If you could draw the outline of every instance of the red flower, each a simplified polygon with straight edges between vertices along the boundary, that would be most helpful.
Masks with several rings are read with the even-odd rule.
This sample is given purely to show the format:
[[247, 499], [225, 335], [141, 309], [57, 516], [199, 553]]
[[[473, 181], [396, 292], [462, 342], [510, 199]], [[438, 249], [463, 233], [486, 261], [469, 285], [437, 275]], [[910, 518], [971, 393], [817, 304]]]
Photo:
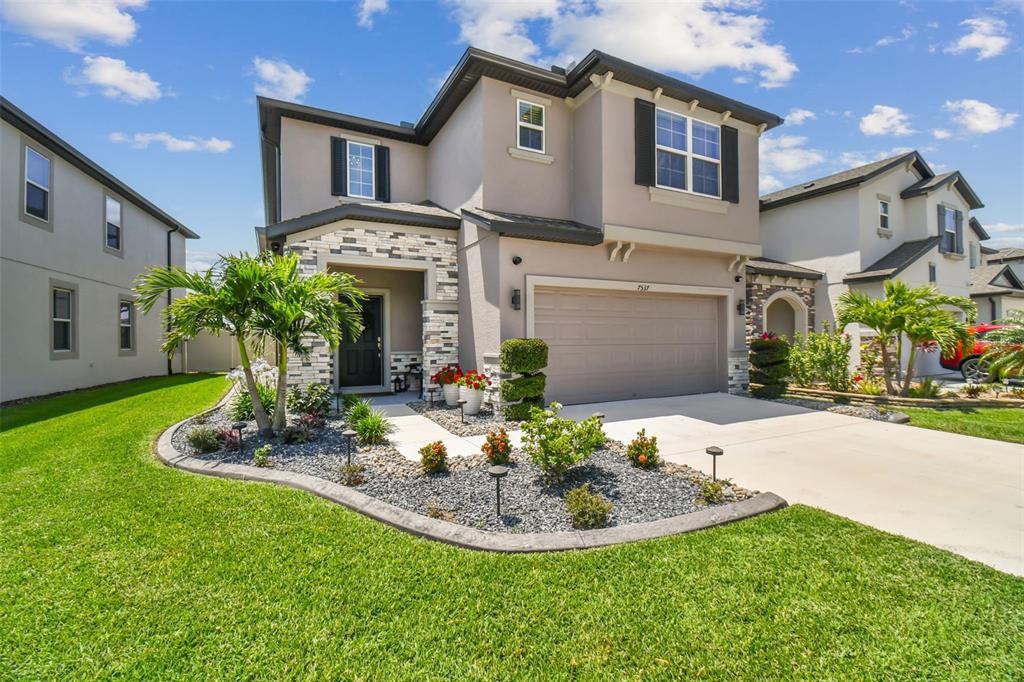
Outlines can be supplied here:
[[853, 381], [856, 382], [854, 383], [863, 381], [863, 377], [862, 376], [858, 374], [853, 377]]

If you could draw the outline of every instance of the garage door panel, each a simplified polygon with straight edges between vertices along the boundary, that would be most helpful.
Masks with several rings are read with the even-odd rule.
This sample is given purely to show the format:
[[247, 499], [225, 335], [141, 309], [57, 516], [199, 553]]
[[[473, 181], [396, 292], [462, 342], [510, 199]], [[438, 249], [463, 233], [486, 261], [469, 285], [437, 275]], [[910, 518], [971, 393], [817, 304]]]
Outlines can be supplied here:
[[724, 354], [719, 336], [719, 303], [715, 298], [664, 294], [540, 287], [536, 290], [534, 305], [535, 334], [550, 345], [547, 398], [566, 403], [664, 396], [719, 390]]

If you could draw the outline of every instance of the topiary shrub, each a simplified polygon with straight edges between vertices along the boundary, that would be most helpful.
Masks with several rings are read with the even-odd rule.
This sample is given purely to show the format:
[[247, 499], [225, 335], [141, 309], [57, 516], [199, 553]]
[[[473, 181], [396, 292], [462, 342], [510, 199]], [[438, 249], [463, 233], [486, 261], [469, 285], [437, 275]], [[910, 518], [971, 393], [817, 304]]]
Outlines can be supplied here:
[[548, 360], [548, 346], [542, 339], [534, 338], [505, 339], [500, 348], [500, 365], [501, 371], [527, 374], [539, 371], [547, 366]]
[[761, 385], [750, 390], [756, 397], [765, 398], [775, 398], [783, 394], [787, 387], [786, 377], [789, 373], [788, 357], [789, 351], [789, 343], [784, 339], [767, 333], [750, 342], [750, 362], [752, 367], [749, 374], [750, 381]]
[[546, 375], [542, 373], [538, 373], [507, 380], [502, 382], [501, 387], [501, 397], [503, 401], [514, 402], [527, 398], [542, 397], [546, 386]]
[[601, 495], [590, 491], [589, 484], [584, 484], [576, 488], [569, 490], [566, 496], [566, 507], [571, 519], [573, 527], [579, 529], [588, 529], [600, 527], [606, 524], [608, 516], [613, 508], [612, 504], [604, 499]]
[[508, 404], [503, 407], [503, 414], [506, 421], [513, 421], [517, 422], [529, 419], [531, 410], [536, 409], [542, 409], [544, 406], [544, 401], [542, 397], [540, 398], [530, 398], [517, 403]]

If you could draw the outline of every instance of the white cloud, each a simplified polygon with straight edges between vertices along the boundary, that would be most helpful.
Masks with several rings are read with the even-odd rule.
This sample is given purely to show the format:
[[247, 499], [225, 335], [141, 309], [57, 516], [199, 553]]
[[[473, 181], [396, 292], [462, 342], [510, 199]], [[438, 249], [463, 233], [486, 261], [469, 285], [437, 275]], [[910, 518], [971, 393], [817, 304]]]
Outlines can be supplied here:
[[775, 176], [768, 174], [759, 174], [759, 195], [763, 195], [784, 188], [785, 184]]
[[936, 21], [930, 21], [926, 23], [927, 28], [934, 30], [939, 28], [939, 23]]
[[909, 124], [909, 115], [905, 113], [899, 108], [885, 105], [874, 105], [872, 112], [861, 118], [859, 126], [862, 133], [869, 136], [888, 135], [902, 136], [914, 133]]
[[991, 224], [983, 223], [986, 231], [993, 237], [984, 244], [990, 246], [994, 248], [1017, 247], [1024, 247], [1024, 224], [1020, 223], [995, 223]]
[[[564, 64], [580, 59], [591, 49], [600, 49], [657, 70], [681, 72], [699, 76], [720, 68], [729, 68], [759, 76], [761, 87], [773, 88], [787, 84], [798, 70], [784, 46], [766, 39], [769, 22], [755, 13], [756, 4], [742, 0], [707, 0], [697, 3], [644, 3], [619, 0], [595, 0], [586, 3], [575, 0], [529, 0], [521, 2], [490, 0], [449, 0], [454, 18], [459, 25], [461, 41], [520, 60]], [[530, 37], [530, 28], [546, 36], [544, 45], [539, 44]]]
[[80, 72], [68, 71], [64, 77], [70, 84], [86, 87], [96, 86], [105, 97], [135, 103], [160, 99], [165, 93], [161, 91], [160, 83], [151, 78], [145, 71], [130, 69], [124, 60], [103, 56], [84, 56]]
[[361, 0], [358, 11], [358, 25], [365, 28], [372, 28], [375, 14], [387, 12], [389, 7], [389, 0]]
[[876, 41], [875, 47], [885, 47], [890, 45], [908, 40], [917, 32], [912, 26], [907, 26], [901, 30], [900, 35], [895, 35], [885, 36]]
[[909, 147], [894, 147], [887, 150], [877, 150], [844, 152], [840, 154], [838, 161], [841, 168], [849, 168], [859, 166], [876, 161], [897, 156], [911, 152], [913, 149]]
[[976, 60], [982, 60], [997, 56], [1005, 51], [1011, 42], [1008, 32], [1008, 27], [1005, 21], [991, 17], [977, 17], [961, 22], [961, 26], [966, 26], [969, 31], [954, 43], [946, 47], [944, 51], [953, 54], [960, 54], [973, 50], [977, 51]]
[[186, 248], [186, 269], [190, 272], [205, 272], [211, 268], [220, 261], [220, 255], [214, 251], [196, 250]]
[[130, 136], [121, 132], [113, 132], [107, 138], [112, 142], [119, 143], [128, 143], [135, 149], [146, 149], [152, 144], [161, 144], [168, 152], [200, 152], [223, 153], [231, 149], [233, 145], [232, 141], [211, 137], [206, 139], [196, 136], [188, 136], [184, 138], [176, 137], [166, 132], [149, 132], [135, 133]]
[[953, 114], [952, 120], [964, 128], [967, 133], [985, 134], [994, 132], [1004, 128], [1011, 127], [1020, 115], [1016, 113], [1009, 113], [1001, 109], [981, 101], [973, 99], [963, 99], [952, 101], [946, 101], [943, 108]]
[[801, 125], [808, 120], [812, 120], [817, 118], [816, 114], [810, 110], [799, 108], [793, 108], [786, 114], [785, 119], [786, 123], [795, 126]]
[[278, 99], [298, 101], [306, 92], [313, 79], [302, 70], [293, 67], [285, 61], [255, 57], [252, 62], [258, 80], [254, 87], [257, 94]]
[[759, 153], [761, 170], [767, 174], [775, 173], [788, 174], [797, 173], [826, 160], [824, 154], [817, 150], [806, 147], [807, 137], [788, 135], [781, 135], [777, 137], [770, 135], [765, 135], [760, 138], [759, 145]]
[[950, 131], [946, 129], [936, 128], [931, 131], [934, 138], [941, 140], [949, 139], [953, 135]]
[[90, 40], [96, 40], [113, 45], [125, 45], [135, 37], [138, 27], [134, 19], [126, 10], [137, 10], [145, 7], [147, 0], [6, 0], [0, 3], [0, 12], [5, 20], [18, 31], [48, 42], [70, 51], [80, 51], [84, 43]]

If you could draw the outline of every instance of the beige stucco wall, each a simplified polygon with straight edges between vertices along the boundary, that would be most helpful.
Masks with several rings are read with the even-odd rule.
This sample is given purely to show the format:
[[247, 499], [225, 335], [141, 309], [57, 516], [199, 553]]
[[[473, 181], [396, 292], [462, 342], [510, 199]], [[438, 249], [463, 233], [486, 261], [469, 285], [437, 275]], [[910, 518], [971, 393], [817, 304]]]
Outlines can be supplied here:
[[353, 275], [360, 280], [360, 288], [376, 293], [379, 289], [387, 292], [390, 311], [390, 330], [386, 330], [390, 337], [391, 352], [420, 351], [422, 347], [422, 309], [424, 278], [423, 272], [394, 269], [378, 269], [348, 266], [332, 266], [331, 270], [340, 270]]
[[391, 198], [393, 202], [418, 202], [426, 198], [426, 149], [420, 145], [367, 135], [319, 124], [282, 117], [280, 151], [281, 175], [281, 218], [285, 220], [335, 206], [347, 199], [331, 195], [330, 137], [341, 137], [358, 142], [386, 145], [390, 150]]
[[431, 142], [426, 151], [426, 198], [449, 210], [457, 213], [462, 207], [473, 208], [481, 206], [483, 201], [481, 148], [483, 136], [483, 99], [482, 88], [478, 84], [463, 101]]
[[458, 267], [460, 272], [459, 283], [459, 361], [466, 369], [483, 368], [482, 354], [497, 352], [500, 345], [500, 313], [504, 294], [499, 281], [500, 261], [499, 236], [464, 219], [459, 238]]
[[[167, 226], [122, 198], [123, 247], [121, 256], [104, 251], [104, 196], [107, 188], [50, 152], [53, 168], [50, 229], [41, 228], [21, 218], [23, 133], [3, 122], [0, 140], [0, 308], [0, 400], [4, 401], [168, 372], [166, 357], [159, 349], [162, 335], [159, 306], [148, 316], [136, 315], [136, 350], [132, 356], [118, 353], [118, 296], [131, 294], [133, 279], [149, 265], [166, 265]], [[77, 358], [50, 359], [50, 284], [51, 278], [77, 286]], [[172, 263], [185, 265], [185, 239], [176, 234], [172, 236]], [[36, 149], [47, 152], [41, 144], [33, 144]], [[180, 357], [174, 368], [180, 370]]]

